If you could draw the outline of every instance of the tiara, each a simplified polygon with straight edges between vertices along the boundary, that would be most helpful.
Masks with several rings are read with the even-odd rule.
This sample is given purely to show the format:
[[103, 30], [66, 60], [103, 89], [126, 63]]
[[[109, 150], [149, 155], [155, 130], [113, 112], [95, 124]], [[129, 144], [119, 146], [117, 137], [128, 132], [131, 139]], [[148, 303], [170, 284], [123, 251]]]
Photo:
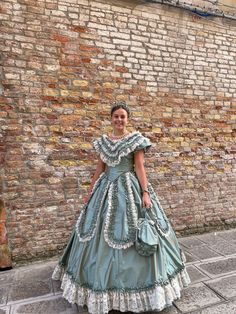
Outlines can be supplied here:
[[129, 111], [130, 111], [130, 110], [127, 104], [125, 103], [127, 102], [121, 101], [117, 101], [119, 102], [114, 102], [112, 105], [111, 110], [112, 110], [117, 107], [120, 106], [124, 108]]

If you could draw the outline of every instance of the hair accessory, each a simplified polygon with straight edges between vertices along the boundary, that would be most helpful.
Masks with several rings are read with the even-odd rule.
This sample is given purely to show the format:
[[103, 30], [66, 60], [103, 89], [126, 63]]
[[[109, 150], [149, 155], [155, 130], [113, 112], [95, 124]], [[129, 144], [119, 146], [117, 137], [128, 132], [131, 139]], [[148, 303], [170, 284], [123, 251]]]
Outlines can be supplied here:
[[127, 103], [123, 101], [119, 101], [114, 103], [113, 104], [111, 108], [111, 114], [112, 116], [113, 112], [121, 108], [125, 110], [127, 113], [129, 118], [130, 112], [130, 110], [127, 104], [125, 104]]

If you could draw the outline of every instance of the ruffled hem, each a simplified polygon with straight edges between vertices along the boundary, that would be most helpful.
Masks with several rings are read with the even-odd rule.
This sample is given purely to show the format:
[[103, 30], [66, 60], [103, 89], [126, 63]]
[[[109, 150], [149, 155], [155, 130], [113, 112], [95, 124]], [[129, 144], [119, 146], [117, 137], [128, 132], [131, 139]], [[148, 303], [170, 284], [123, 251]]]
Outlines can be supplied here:
[[61, 280], [61, 288], [63, 291], [63, 296], [68, 302], [73, 304], [75, 303], [81, 306], [87, 305], [89, 313], [94, 314], [105, 314], [112, 310], [118, 310], [122, 312], [126, 312], [131, 311], [137, 313], [148, 311], [161, 311], [165, 308], [171, 306], [173, 302], [181, 297], [181, 290], [189, 285], [190, 279], [185, 267], [179, 272], [164, 285], [156, 284], [154, 287], [134, 290], [130, 291], [120, 290], [116, 290], [94, 291], [86, 287], [83, 287], [75, 283], [71, 277], [65, 271], [63, 267], [58, 264], [55, 269], [52, 276], [53, 280]]

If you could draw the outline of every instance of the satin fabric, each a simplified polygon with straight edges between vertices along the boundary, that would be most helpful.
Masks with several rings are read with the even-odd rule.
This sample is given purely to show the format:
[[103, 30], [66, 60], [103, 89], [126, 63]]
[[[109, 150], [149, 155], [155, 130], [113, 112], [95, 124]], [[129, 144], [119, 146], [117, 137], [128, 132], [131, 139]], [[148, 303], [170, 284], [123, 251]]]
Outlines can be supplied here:
[[[158, 202], [157, 196], [151, 192], [152, 207], [164, 232], [168, 229], [168, 236], [160, 233], [158, 249], [156, 253], [149, 257], [144, 257], [138, 254], [134, 245], [124, 249], [116, 249], [110, 246], [104, 239], [104, 230], [107, 217], [108, 203], [108, 191], [110, 184], [116, 182], [117, 186], [117, 202], [113, 219], [112, 226], [111, 240], [115, 243], [121, 241], [129, 236], [129, 227], [127, 213], [127, 199], [129, 198], [126, 187], [123, 181], [125, 175], [129, 173], [133, 199], [138, 218], [141, 216], [142, 203], [141, 190], [139, 182], [135, 174], [133, 163], [134, 153], [131, 153], [127, 156], [123, 157], [120, 164], [114, 167], [107, 167], [105, 172], [99, 181], [88, 203], [84, 217], [83, 230], [80, 231], [82, 235], [95, 233], [89, 241], [81, 242], [74, 228], [66, 248], [59, 262], [65, 269], [67, 274], [71, 277], [74, 282], [80, 286], [89, 288], [94, 291], [105, 291], [109, 290], [130, 291], [138, 291], [144, 289], [149, 289], [158, 283], [162, 285], [166, 283], [184, 268], [184, 264], [176, 236], [169, 222], [163, 214]], [[97, 217], [94, 224], [95, 216]]]

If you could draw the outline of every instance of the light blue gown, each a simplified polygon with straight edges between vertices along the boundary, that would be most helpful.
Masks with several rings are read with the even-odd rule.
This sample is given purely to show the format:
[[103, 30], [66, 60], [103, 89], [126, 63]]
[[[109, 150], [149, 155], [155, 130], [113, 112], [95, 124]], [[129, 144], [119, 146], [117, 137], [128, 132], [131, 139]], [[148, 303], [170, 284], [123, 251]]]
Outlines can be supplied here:
[[184, 253], [180, 249], [176, 236], [165, 214], [151, 185], [148, 185], [153, 210], [157, 218], [157, 228], [160, 240], [156, 253], [148, 257], [139, 255], [134, 244], [136, 237], [137, 222], [141, 214], [142, 204], [142, 195], [141, 188], [134, 169], [134, 152], [141, 149], [145, 151], [151, 146], [150, 141], [138, 132], [134, 132], [120, 140], [111, 140], [105, 135], [94, 142], [95, 149], [106, 164], [106, 169], [98, 179], [93, 188], [92, 194], [88, 202], [81, 211], [68, 243], [53, 273], [53, 279], [62, 281], [63, 296], [71, 303], [76, 303], [80, 305], [87, 305], [89, 313], [96, 314], [104, 314], [113, 309], [121, 311], [143, 312], [153, 310], [160, 311], [171, 305], [173, 301], [180, 298], [180, 291], [191, 282], [186, 270]]

